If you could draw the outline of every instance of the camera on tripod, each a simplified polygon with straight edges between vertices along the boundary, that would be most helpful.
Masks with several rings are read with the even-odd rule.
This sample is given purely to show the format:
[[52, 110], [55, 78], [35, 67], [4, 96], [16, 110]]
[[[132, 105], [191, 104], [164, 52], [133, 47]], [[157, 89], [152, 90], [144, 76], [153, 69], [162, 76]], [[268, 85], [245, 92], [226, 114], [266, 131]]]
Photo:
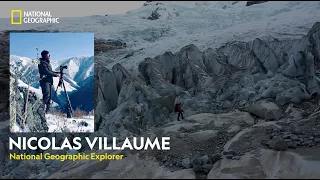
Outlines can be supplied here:
[[[60, 65], [60, 73], [59, 71], [60, 75], [60, 79], [64, 78], [63, 77], [63, 73], [64, 75], [63, 71], [64, 69], [68, 69], [68, 66], [66, 65], [64, 66]], [[60, 82], [58, 86], [62, 85], [61, 84]]]
[[68, 66], [66, 65], [64, 66], [60, 65], [60, 70], [62, 73], [63, 69], [68, 69]]
[[60, 65], [60, 75], [59, 82], [56, 89], [55, 93], [57, 94], [57, 92], [58, 88], [62, 86], [66, 96], [67, 100], [67, 104], [66, 108], [67, 114], [67, 118], [71, 118], [73, 115], [71, 103], [67, 92], [66, 89], [63, 78], [63, 73], [64, 75], [63, 71], [64, 69], [68, 69], [68, 66], [66, 65], [64, 66]]

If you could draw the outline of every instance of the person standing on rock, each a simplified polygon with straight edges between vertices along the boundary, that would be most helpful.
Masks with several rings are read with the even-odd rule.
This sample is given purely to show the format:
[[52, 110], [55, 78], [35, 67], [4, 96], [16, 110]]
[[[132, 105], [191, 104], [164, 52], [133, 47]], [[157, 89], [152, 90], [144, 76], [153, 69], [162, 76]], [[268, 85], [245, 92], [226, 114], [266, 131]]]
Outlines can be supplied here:
[[183, 120], [184, 118], [182, 113], [183, 111], [181, 106], [178, 102], [176, 105], [175, 103], [175, 112], [178, 112], [178, 116], [177, 120], [180, 121], [179, 118], [180, 120], [180, 114]]
[[58, 77], [60, 76], [59, 72], [56, 72], [52, 71], [52, 67], [50, 64], [50, 55], [49, 51], [45, 50], [44, 49], [41, 53], [40, 63], [38, 66], [40, 76], [40, 80], [39, 82], [42, 90], [43, 98], [43, 103], [46, 107], [46, 112], [47, 114], [51, 107], [50, 101], [51, 103], [51, 91], [53, 83], [53, 77]]

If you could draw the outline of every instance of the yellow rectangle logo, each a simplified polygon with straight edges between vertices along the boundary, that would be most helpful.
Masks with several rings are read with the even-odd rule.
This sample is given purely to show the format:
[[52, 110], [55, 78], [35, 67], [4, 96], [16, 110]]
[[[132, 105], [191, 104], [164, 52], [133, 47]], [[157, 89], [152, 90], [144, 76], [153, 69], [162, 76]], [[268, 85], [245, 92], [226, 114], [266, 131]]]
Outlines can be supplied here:
[[[22, 24], [22, 10], [11, 10], [11, 24]], [[15, 22], [14, 19], [14, 13], [19, 13], [19, 21]]]

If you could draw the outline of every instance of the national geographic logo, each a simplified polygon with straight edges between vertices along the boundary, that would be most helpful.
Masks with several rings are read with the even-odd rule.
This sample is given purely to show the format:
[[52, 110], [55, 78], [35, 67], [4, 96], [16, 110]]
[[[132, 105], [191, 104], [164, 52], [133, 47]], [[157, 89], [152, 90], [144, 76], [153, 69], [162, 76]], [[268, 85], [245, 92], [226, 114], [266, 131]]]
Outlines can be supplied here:
[[54, 17], [52, 16], [50, 11], [31, 11], [15, 10], [11, 10], [11, 24], [18, 25], [25, 23], [28, 24], [42, 24], [55, 23], [53, 24], [59, 23], [59, 19], [58, 17]]

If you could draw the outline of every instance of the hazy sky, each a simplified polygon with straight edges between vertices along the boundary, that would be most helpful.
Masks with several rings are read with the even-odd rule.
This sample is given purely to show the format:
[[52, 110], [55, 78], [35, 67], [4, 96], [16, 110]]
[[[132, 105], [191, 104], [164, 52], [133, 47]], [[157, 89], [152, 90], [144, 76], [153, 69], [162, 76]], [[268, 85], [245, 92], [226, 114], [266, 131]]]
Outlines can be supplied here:
[[79, 2], [73, 1], [0, 1], [0, 18], [9, 18], [12, 9], [20, 9], [26, 11], [38, 10], [41, 11], [51, 11], [51, 15], [55, 17], [77, 17], [94, 15], [117, 14], [122, 14], [134, 9], [141, 7], [145, 1], [77, 1]]
[[14, 55], [31, 58], [36, 58], [36, 47], [39, 51], [39, 57], [42, 50], [49, 50], [52, 60], [56, 60], [66, 58], [81, 56], [94, 56], [94, 33], [10, 33], [10, 55]]

